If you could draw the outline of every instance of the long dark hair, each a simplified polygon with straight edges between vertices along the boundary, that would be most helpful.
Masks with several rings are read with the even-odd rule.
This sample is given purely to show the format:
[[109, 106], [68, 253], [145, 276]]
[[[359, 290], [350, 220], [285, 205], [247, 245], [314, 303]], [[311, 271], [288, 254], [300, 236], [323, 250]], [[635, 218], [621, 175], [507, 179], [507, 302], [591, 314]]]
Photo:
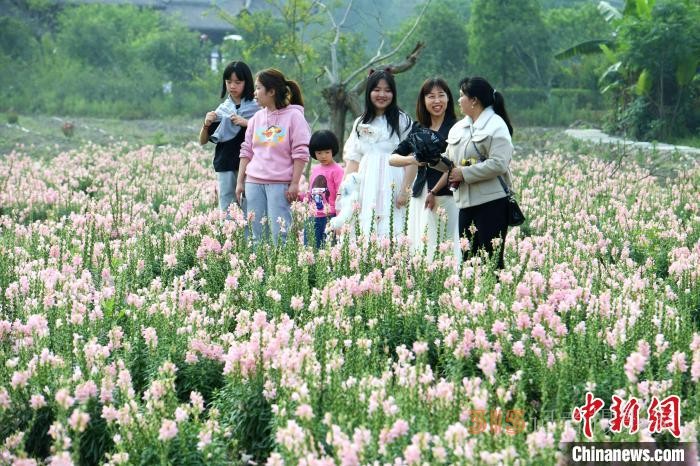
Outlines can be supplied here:
[[254, 83], [252, 73], [250, 69], [246, 63], [239, 61], [234, 61], [227, 65], [223, 72], [222, 81], [222, 86], [221, 99], [227, 94], [226, 81], [230, 79], [233, 73], [239, 80], [244, 81], [244, 89], [241, 97], [246, 100], [252, 101], [254, 97]]
[[429, 113], [425, 104], [425, 96], [431, 92], [436, 87], [444, 91], [448, 98], [448, 101], [445, 113], [444, 121], [453, 121], [457, 119], [455, 113], [453, 96], [448, 84], [444, 79], [438, 77], [434, 77], [425, 80], [420, 90], [416, 105], [416, 117], [419, 123], [424, 127], [429, 128], [432, 122], [430, 113]]
[[[361, 123], [369, 123], [377, 116], [374, 106], [371, 101], [371, 93], [373, 89], [377, 87], [380, 80], [384, 79], [388, 85], [393, 95], [392, 101], [384, 112], [388, 125], [391, 130], [390, 135], [396, 134], [401, 135], [400, 122], [400, 114], [405, 113], [398, 107], [397, 100], [397, 92], [395, 80], [390, 70], [376, 70], [371, 73], [367, 80], [365, 92], [365, 110], [361, 117]], [[359, 130], [356, 130], [359, 136]]]
[[292, 104], [304, 106], [303, 96], [299, 86], [294, 80], [287, 80], [280, 70], [269, 68], [258, 73], [257, 78], [267, 91], [275, 89], [275, 108], [280, 109]]
[[495, 113], [499, 115], [505, 122], [508, 128], [511, 137], [514, 131], [505, 107], [505, 103], [503, 95], [492, 87], [487, 80], [481, 77], [466, 77], [460, 81], [459, 88], [467, 96], [477, 98], [483, 107], [493, 106]]

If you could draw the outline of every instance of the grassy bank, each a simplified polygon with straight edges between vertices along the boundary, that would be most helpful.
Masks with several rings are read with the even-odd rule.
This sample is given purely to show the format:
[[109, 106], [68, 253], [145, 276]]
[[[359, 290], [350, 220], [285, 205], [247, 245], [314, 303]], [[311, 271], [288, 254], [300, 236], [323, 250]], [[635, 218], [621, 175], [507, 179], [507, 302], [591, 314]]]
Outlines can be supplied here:
[[[135, 147], [154, 144], [180, 146], [197, 139], [200, 120], [182, 118], [155, 120], [130, 120], [87, 118], [66, 118], [55, 116], [34, 115], [32, 116], [20, 115], [17, 122], [11, 125], [6, 117], [0, 126], [0, 155], [8, 155], [17, 145], [23, 144], [34, 149], [29, 152], [38, 157], [53, 155], [66, 150], [77, 149], [90, 142], [100, 145], [107, 145], [116, 141], [128, 141], [129, 145]], [[63, 125], [71, 122], [74, 128], [72, 136], [64, 135]]]

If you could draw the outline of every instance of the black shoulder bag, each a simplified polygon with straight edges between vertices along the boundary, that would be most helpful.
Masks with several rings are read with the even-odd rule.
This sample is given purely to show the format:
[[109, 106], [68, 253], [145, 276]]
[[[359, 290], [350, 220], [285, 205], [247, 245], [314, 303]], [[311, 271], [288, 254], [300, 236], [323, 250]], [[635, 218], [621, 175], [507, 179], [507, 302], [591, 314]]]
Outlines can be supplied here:
[[[514, 194], [503, 180], [502, 176], [498, 175], [497, 177], [506, 194], [507, 204], [508, 226], [520, 226], [526, 219], [514, 196]], [[475, 142], [472, 141], [476, 151], [482, 161], [486, 160], [479, 150]]]

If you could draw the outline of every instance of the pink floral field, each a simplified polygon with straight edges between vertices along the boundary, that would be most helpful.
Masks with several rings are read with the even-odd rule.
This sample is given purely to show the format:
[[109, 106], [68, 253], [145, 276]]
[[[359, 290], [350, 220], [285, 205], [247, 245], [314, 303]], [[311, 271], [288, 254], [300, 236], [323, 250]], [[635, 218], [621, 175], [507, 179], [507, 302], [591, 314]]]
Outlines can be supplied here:
[[[680, 440], [696, 442], [700, 408], [700, 165], [685, 166], [675, 178], [659, 179], [626, 158], [619, 167], [603, 154], [572, 154], [556, 151], [519, 156], [514, 166], [520, 203], [530, 219], [506, 237], [506, 270], [498, 273], [483, 256], [457, 267], [447, 243], [432, 264], [411, 251], [405, 237], [397, 234], [394, 241], [346, 237], [316, 252], [299, 240], [306, 207], [298, 204], [287, 244], [279, 248], [266, 243], [254, 249], [245, 235], [246, 217], [235, 209], [229, 222], [216, 209], [216, 183], [208, 153], [198, 147], [166, 148], [89, 145], [42, 162], [20, 148], [0, 161], [0, 464], [287, 465], [561, 464], [565, 442], [584, 439], [583, 424], [571, 420], [574, 408], [583, 406], [588, 392], [606, 403], [592, 421], [592, 441], [662, 441], [675, 439], [670, 426], [655, 427], [647, 415], [653, 398], [680, 397]], [[610, 409], [614, 396], [641, 401], [639, 430], [616, 432]]]

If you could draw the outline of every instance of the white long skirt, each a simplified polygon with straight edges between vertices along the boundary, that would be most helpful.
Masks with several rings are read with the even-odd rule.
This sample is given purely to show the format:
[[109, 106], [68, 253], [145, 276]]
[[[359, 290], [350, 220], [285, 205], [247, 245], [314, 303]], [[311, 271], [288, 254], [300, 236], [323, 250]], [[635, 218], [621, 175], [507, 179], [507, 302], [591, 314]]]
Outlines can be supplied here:
[[421, 253], [426, 246], [426, 255], [429, 260], [433, 259], [438, 242], [452, 241], [452, 249], [458, 264], [462, 258], [459, 243], [459, 233], [458, 229], [459, 217], [459, 210], [452, 196], [436, 196], [435, 210], [425, 208], [425, 202], [427, 195], [427, 186], [419, 197], [412, 197], [409, 204], [408, 235], [414, 251]]
[[361, 206], [359, 214], [360, 229], [363, 234], [368, 235], [371, 229], [381, 238], [389, 237], [393, 233], [394, 238], [403, 233], [404, 223], [407, 207], [397, 208], [396, 199], [402, 185], [405, 169], [401, 167], [393, 167], [388, 164], [389, 154], [382, 153], [363, 157], [359, 165], [359, 172], [362, 177], [360, 192]]

